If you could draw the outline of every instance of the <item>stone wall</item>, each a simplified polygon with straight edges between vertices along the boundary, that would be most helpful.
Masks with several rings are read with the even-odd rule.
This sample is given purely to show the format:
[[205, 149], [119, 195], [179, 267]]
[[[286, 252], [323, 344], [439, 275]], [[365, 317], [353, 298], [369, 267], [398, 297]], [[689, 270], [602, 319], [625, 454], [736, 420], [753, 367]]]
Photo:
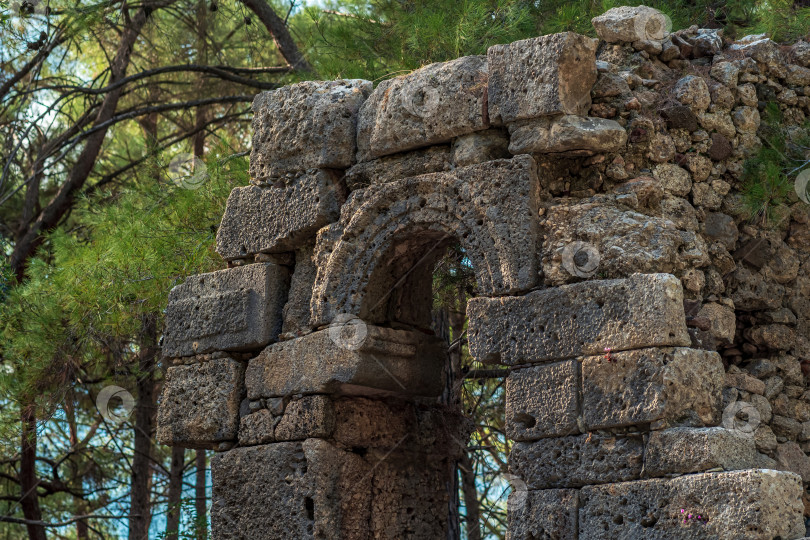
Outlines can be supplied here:
[[164, 444], [214, 449], [212, 525], [215, 538], [446, 539], [449, 479], [471, 428], [457, 409], [442, 403], [447, 347], [431, 330], [431, 269], [449, 244], [460, 243], [474, 267], [478, 296], [468, 304], [470, 354], [482, 361], [508, 368], [506, 426], [514, 445], [509, 464], [515, 489], [509, 499], [509, 537], [514, 540], [594, 538], [803, 538], [810, 462], [810, 208], [804, 193], [791, 191], [771, 222], [746, 214], [743, 165], [763, 145], [765, 107], [777, 103], [787, 137], [800, 136], [810, 111], [810, 42], [781, 46], [760, 35], [730, 42], [719, 31], [694, 28], [669, 33], [666, 16], [643, 7], [614, 9], [593, 20], [600, 41], [569, 32], [491, 47], [486, 55], [430, 65], [374, 87], [367, 81], [305, 82], [256, 96], [250, 186], [233, 190], [218, 233], [217, 248], [229, 269], [195, 277], [171, 291], [163, 353], [172, 359], [159, 409], [159, 440]]

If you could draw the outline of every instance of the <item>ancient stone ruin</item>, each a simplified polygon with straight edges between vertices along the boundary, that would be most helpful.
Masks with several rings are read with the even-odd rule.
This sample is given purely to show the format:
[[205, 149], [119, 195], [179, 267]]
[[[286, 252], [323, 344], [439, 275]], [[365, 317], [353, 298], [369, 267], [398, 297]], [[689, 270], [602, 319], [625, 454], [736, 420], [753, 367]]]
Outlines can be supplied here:
[[764, 110], [777, 107], [786, 136], [800, 132], [810, 110], [810, 43], [783, 47], [760, 35], [730, 43], [716, 30], [691, 28], [670, 34], [664, 15], [643, 7], [614, 9], [593, 20], [600, 41], [569, 32], [490, 47], [488, 54], [435, 64], [374, 86], [368, 81], [305, 82], [256, 96], [250, 186], [233, 189], [218, 233], [217, 248], [229, 269], [191, 278], [170, 293], [163, 352], [171, 361], [159, 410], [159, 440], [164, 444], [214, 449], [212, 524], [215, 539], [446, 539], [449, 503], [446, 486], [470, 429], [459, 409], [439, 403], [448, 345], [431, 332], [431, 269], [450, 243], [460, 243], [475, 270], [478, 296], [468, 306], [470, 353], [479, 360], [508, 368], [506, 422], [514, 445], [510, 460], [509, 539], [797, 539], [805, 536], [805, 488], [810, 478], [810, 398], [804, 367], [810, 365], [810, 208], [804, 192], [790, 193], [775, 222], [745, 214], [744, 163], [763, 145]]

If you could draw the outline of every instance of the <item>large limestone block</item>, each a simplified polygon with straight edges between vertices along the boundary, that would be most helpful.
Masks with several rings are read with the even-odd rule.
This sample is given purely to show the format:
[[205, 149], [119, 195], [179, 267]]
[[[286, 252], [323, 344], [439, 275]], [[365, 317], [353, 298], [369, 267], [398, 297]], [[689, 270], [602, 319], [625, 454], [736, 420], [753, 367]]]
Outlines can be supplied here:
[[748, 470], [746, 471], [686, 475], [671, 480], [657, 479], [637, 481], [604, 486], [588, 486], [580, 491], [579, 535], [580, 540], [601, 540], [607, 538], [618, 540], [698, 540], [753, 540], [782, 538], [787, 539], [800, 538], [804, 533], [801, 479], [796, 474], [767, 470]]
[[509, 151], [514, 155], [526, 153], [551, 153], [572, 156], [580, 156], [619, 151], [625, 147], [627, 140], [627, 133], [621, 125], [612, 120], [598, 118], [567, 115], [556, 120], [538, 119], [522, 121], [509, 125], [510, 136]]
[[343, 451], [322, 440], [310, 439], [302, 442], [286, 442], [237, 449], [213, 456], [211, 465], [213, 481], [211, 516], [213, 537], [222, 540], [277, 540], [326, 538], [343, 539], [366, 538], [370, 514], [373, 475], [369, 474], [371, 467], [359, 455]]
[[591, 20], [599, 38], [609, 43], [628, 43], [648, 41], [660, 41], [668, 37], [671, 24], [663, 13], [653, 8], [642, 5], [640, 6], [622, 6], [613, 8]]
[[508, 539], [513, 540], [535, 540], [539, 539], [572, 540], [577, 540], [578, 510], [578, 491], [573, 489], [528, 490], [516, 489], [508, 497]]
[[[542, 263], [543, 275], [548, 283], [559, 285], [577, 280], [582, 277], [599, 276], [607, 278], [621, 278], [636, 273], [680, 273], [696, 266], [704, 266], [709, 263], [708, 249], [702, 238], [694, 232], [683, 230], [670, 219], [647, 215], [639, 209], [622, 204], [628, 196], [620, 195], [599, 195], [588, 199], [564, 201], [548, 208], [540, 222], [544, 240]], [[641, 197], [634, 193], [630, 198], [630, 202]]]
[[577, 360], [569, 360], [561, 362], [512, 371], [506, 381], [506, 429], [508, 438], [518, 441], [526, 441], [546, 437], [570, 435], [579, 433], [577, 418], [579, 414], [579, 364]]
[[654, 423], [659, 427], [678, 425], [698, 426], [715, 425], [721, 421], [722, 391], [726, 380], [720, 354], [691, 348], [653, 348], [586, 357], [582, 360], [583, 398], [582, 406], [585, 425], [591, 430]]
[[281, 313], [286, 299], [289, 280], [289, 271], [286, 267], [270, 263], [258, 263], [190, 277], [183, 283], [173, 288], [169, 295], [166, 318], [166, 327], [163, 338], [163, 355], [169, 357], [191, 356], [218, 350], [228, 350], [232, 351], [257, 349], [277, 338], [281, 328]]
[[[360, 394], [393, 393], [411, 395], [438, 396], [442, 389], [442, 372], [446, 349], [441, 340], [418, 333], [371, 326], [336, 323], [333, 327], [292, 340], [274, 344], [250, 361], [246, 372], [247, 396], [252, 400], [301, 394]], [[342, 331], [354, 332], [352, 336], [343, 335]]]
[[372, 83], [364, 80], [308, 81], [286, 86], [277, 90], [258, 94], [253, 103], [253, 145], [250, 162], [250, 173], [253, 180], [264, 181], [290, 172], [316, 168], [347, 168], [353, 162], [356, 145], [355, 140], [358, 113], [361, 106], [372, 90]]
[[480, 361], [508, 365], [571, 358], [582, 355], [604, 354], [606, 348], [616, 351], [661, 346], [689, 346], [690, 340], [686, 327], [681, 281], [669, 274], [636, 274], [626, 279], [589, 281], [537, 291], [518, 297], [474, 298], [468, 304], [470, 354]]
[[449, 141], [454, 137], [489, 127], [487, 113], [487, 58], [482, 56], [469, 56], [447, 62], [431, 64], [409, 74], [381, 82], [361, 108], [358, 120], [357, 140], [359, 161], [366, 161], [377, 157]]
[[721, 468], [727, 471], [751, 468], [755, 466], [757, 455], [756, 445], [753, 436], [736, 430], [729, 430], [721, 427], [701, 428], [678, 427], [659, 431], [652, 431], [645, 452], [644, 475], [651, 477], [677, 473], [692, 473]]
[[446, 486], [450, 462], [436, 455], [421, 453], [367, 451], [363, 448], [344, 449], [320, 439], [308, 439], [302, 442], [286, 442], [236, 449], [212, 458], [213, 496], [211, 516], [213, 537], [219, 539], [289, 540], [294, 539], [367, 540], [374, 538], [446, 538], [448, 500]]
[[547, 438], [532, 442], [519, 442], [514, 444], [509, 459], [509, 468], [511, 473], [516, 475], [525, 483], [529, 490], [555, 488], [568, 488], [596, 484], [626, 481], [640, 478], [643, 464], [644, 445], [640, 436], [628, 437], [605, 437], [594, 434], [584, 434], [576, 436], [557, 438]]
[[226, 357], [189, 365], [169, 367], [167, 371], [157, 417], [157, 439], [160, 444], [190, 448], [216, 448], [219, 443], [236, 441], [239, 424], [239, 407], [244, 395], [244, 363]]
[[539, 184], [534, 159], [526, 155], [507, 160], [497, 160], [440, 173], [429, 174], [373, 186], [354, 192], [343, 208], [339, 222], [319, 232], [315, 255], [319, 271], [312, 297], [313, 326], [327, 325], [341, 313], [354, 314], [371, 323], [385, 322], [394, 312], [397, 321], [424, 328], [430, 327], [431, 317], [429, 310], [433, 267], [449, 245], [457, 242], [463, 247], [476, 275], [478, 291], [483, 294], [507, 294], [532, 289], [539, 280], [537, 264]]
[[250, 257], [258, 253], [273, 253], [293, 251], [312, 239], [320, 228], [338, 219], [341, 206], [345, 200], [345, 190], [334, 172], [323, 170], [311, 170], [273, 186], [248, 186], [235, 188], [229, 196], [224, 214], [217, 235], [217, 252], [226, 260]]
[[488, 90], [489, 113], [493, 124], [504, 125], [515, 121], [558, 114], [586, 115], [591, 106], [591, 89], [597, 80], [596, 59], [596, 40], [571, 32], [564, 32], [488, 48], [489, 75]]

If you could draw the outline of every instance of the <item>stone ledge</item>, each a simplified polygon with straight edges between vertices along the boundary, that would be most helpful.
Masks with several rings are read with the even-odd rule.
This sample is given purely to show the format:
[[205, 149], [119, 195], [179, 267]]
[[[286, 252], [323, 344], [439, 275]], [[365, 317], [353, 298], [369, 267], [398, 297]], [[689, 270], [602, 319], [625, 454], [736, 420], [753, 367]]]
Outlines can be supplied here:
[[244, 266], [188, 277], [185, 282], [173, 288], [169, 295], [162, 349], [163, 355], [167, 357], [183, 357], [224, 350], [233, 351], [259, 349], [278, 337], [281, 327], [281, 312], [286, 301], [290, 275], [289, 268], [271, 263], [257, 263]]
[[537, 291], [519, 297], [473, 298], [468, 304], [470, 354], [480, 361], [513, 365], [571, 358], [582, 355], [604, 354], [606, 348], [616, 351], [663, 346], [688, 346], [691, 342], [686, 328], [681, 281], [669, 274], [635, 274], [627, 279], [584, 282]]
[[352, 336], [344, 335], [338, 323], [333, 327], [292, 340], [271, 345], [249, 362], [246, 374], [246, 383], [249, 400], [304, 394], [343, 394], [353, 395], [396, 394], [428, 396], [438, 396], [442, 390], [442, 372], [447, 346], [439, 339], [416, 333], [372, 326], [346, 324], [343, 331], [360, 333]]

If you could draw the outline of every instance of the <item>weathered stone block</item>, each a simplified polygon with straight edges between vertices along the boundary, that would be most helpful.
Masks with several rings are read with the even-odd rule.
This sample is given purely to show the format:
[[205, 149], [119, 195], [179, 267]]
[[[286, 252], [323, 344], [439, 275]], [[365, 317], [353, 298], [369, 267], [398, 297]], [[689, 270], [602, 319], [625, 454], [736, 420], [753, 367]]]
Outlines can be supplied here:
[[318, 266], [318, 275], [312, 297], [313, 326], [327, 325], [342, 312], [356, 315], [369, 322], [385, 322], [391, 313], [396, 313], [398, 321], [425, 328], [430, 326], [429, 298], [432, 280], [432, 266], [442, 255], [446, 246], [457, 241], [464, 248], [476, 274], [477, 290], [483, 294], [504, 294], [528, 290], [539, 281], [537, 264], [539, 184], [534, 160], [529, 156], [518, 156], [510, 160], [497, 160], [454, 170], [395, 181], [354, 192], [342, 210], [339, 222], [319, 232], [315, 256]]
[[370, 515], [373, 475], [369, 473], [371, 468], [359, 455], [343, 451], [322, 440], [310, 439], [302, 442], [286, 442], [237, 449], [213, 456], [211, 465], [213, 481], [211, 517], [213, 537], [221, 540], [232, 539], [278, 540], [316, 538], [355, 539], [367, 534]]
[[240, 446], [252, 446], [275, 442], [275, 426], [278, 422], [280, 418], [273, 415], [271, 411], [267, 409], [261, 409], [240, 418], [238, 437]]
[[173, 288], [169, 295], [162, 349], [164, 356], [171, 357], [191, 356], [218, 350], [240, 351], [260, 348], [277, 338], [281, 328], [281, 311], [286, 300], [290, 271], [285, 267], [269, 263], [258, 263], [190, 277], [183, 283]]
[[512, 371], [506, 381], [506, 429], [508, 438], [518, 441], [525, 441], [546, 437], [570, 435], [579, 433], [577, 418], [579, 414], [579, 364], [577, 360], [568, 360], [562, 362]]
[[285, 408], [284, 412], [275, 428], [274, 434], [277, 441], [284, 441], [301, 440], [307, 438], [324, 438], [330, 436], [334, 430], [335, 420], [335, 413], [331, 400], [325, 395], [313, 395], [291, 400]]
[[313, 238], [320, 228], [338, 219], [341, 206], [345, 199], [344, 189], [335, 173], [324, 170], [312, 170], [296, 176], [286, 183], [271, 187], [248, 186], [235, 188], [230, 194], [217, 235], [217, 252], [226, 260], [248, 257], [258, 253], [270, 253], [292, 251]]
[[[370, 394], [384, 392], [428, 396], [438, 396], [442, 388], [441, 375], [446, 349], [441, 340], [417, 333], [363, 325], [341, 324], [334, 327], [270, 346], [249, 362], [246, 374], [247, 395], [251, 400], [299, 394]], [[350, 336], [342, 335], [341, 330], [355, 333]]]
[[650, 435], [645, 454], [644, 475], [650, 477], [676, 473], [693, 473], [719, 468], [729, 471], [756, 467], [757, 453], [753, 435], [720, 427], [702, 428], [693, 428], [679, 427], [660, 431], [653, 431]]
[[509, 150], [513, 155], [528, 153], [552, 153], [575, 156], [580, 156], [619, 151], [624, 147], [627, 141], [627, 134], [624, 128], [615, 121], [599, 118], [566, 115], [558, 119], [535, 119], [509, 124], [510, 139]]
[[357, 123], [357, 114], [373, 87], [371, 82], [362, 80], [308, 81], [283, 87], [277, 90], [258, 94], [253, 103], [253, 145], [250, 161], [250, 174], [253, 179], [262, 181], [290, 172], [316, 168], [346, 168], [353, 162], [355, 150], [355, 135]]
[[354, 540], [374, 538], [446, 538], [448, 504], [446, 486], [449, 463], [428, 454], [395, 454], [344, 450], [324, 440], [308, 439], [302, 442], [286, 442], [236, 449], [212, 458], [213, 493], [212, 510], [212, 534], [216, 539], [256, 539], [269, 540], [307, 539]]
[[[644, 187], [637, 184], [617, 188], [618, 195], [603, 196], [565, 201], [548, 208], [540, 222], [544, 240], [542, 255], [543, 274], [547, 283], [558, 285], [597, 275], [607, 278], [621, 278], [637, 273], [681, 273], [687, 269], [705, 265], [709, 263], [708, 248], [700, 236], [691, 231], [682, 230], [670, 219], [648, 215], [626, 204], [644, 200]], [[630, 201], [622, 200], [626, 193], [633, 193]], [[650, 194], [650, 199], [655, 200], [654, 194]], [[638, 186], [639, 191], [630, 191]]]
[[606, 538], [626, 540], [658, 540], [664, 538], [671, 540], [744, 540], [784, 538], [797, 538], [804, 534], [803, 506], [801, 501], [802, 491], [800, 478], [794, 474], [767, 470], [748, 470], [736, 472], [711, 473], [682, 476], [671, 480], [657, 479], [623, 483], [606, 486], [588, 486], [580, 491], [579, 535], [580, 540], [601, 540]]
[[655, 423], [659, 426], [685, 425], [698, 427], [719, 424], [721, 419], [722, 395], [725, 379], [721, 357], [715, 352], [686, 348], [655, 348], [621, 352], [584, 358], [582, 362], [583, 394], [583, 419], [588, 429], [601, 429], [638, 424]]
[[572, 540], [577, 540], [578, 508], [578, 491], [571, 489], [553, 489], [551, 490], [515, 490], [509, 496], [508, 503], [508, 539], [513, 540], [535, 540], [539, 539]]
[[529, 490], [555, 488], [568, 488], [596, 484], [626, 481], [640, 478], [642, 470], [644, 447], [640, 436], [618, 438], [614, 437], [604, 437], [592, 434], [558, 438], [547, 438], [532, 442], [519, 442], [514, 444], [509, 459], [509, 471], [521, 478], [526, 484]]
[[301, 247], [295, 251], [295, 258], [294, 267], [290, 281], [290, 288], [288, 298], [282, 310], [283, 321], [282, 330], [283, 334], [282, 339], [299, 335], [306, 332], [309, 328], [309, 324], [311, 316], [310, 309], [311, 295], [317, 273], [317, 269], [313, 258], [314, 242]]
[[190, 448], [216, 448], [219, 443], [236, 440], [239, 423], [239, 407], [244, 395], [244, 363], [228, 358], [219, 358], [196, 364], [170, 367], [167, 371], [158, 411], [157, 441], [162, 444]]
[[447, 62], [430, 64], [409, 74], [381, 82], [360, 110], [357, 135], [358, 160], [363, 161], [390, 154], [446, 142], [459, 135], [488, 128], [489, 123], [487, 112], [487, 58], [482, 56], [469, 56]]
[[494, 124], [503, 125], [519, 120], [557, 114], [586, 115], [591, 106], [590, 91], [596, 81], [597, 75], [595, 54], [597, 42], [590, 38], [571, 32], [564, 32], [488, 48], [489, 77], [488, 90], [489, 114]]
[[671, 23], [664, 14], [653, 8], [642, 5], [640, 6], [622, 6], [613, 8], [591, 20], [599, 38], [609, 43], [628, 43], [648, 41], [661, 41], [669, 35], [669, 27]]
[[453, 165], [450, 145], [441, 145], [383, 157], [370, 161], [359, 163], [347, 170], [344, 178], [347, 186], [350, 191], [414, 176], [451, 170]]
[[681, 282], [673, 276], [666, 274], [636, 274], [626, 279], [583, 282], [534, 292], [521, 297], [473, 298], [468, 304], [470, 354], [480, 361], [510, 365], [604, 353], [606, 347], [616, 351], [657, 346], [686, 346], [691, 343], [686, 329]]
[[452, 150], [453, 164], [458, 167], [467, 166], [497, 159], [507, 159], [511, 157], [508, 149], [509, 145], [509, 134], [503, 129], [494, 128], [461, 136], [454, 140]]

